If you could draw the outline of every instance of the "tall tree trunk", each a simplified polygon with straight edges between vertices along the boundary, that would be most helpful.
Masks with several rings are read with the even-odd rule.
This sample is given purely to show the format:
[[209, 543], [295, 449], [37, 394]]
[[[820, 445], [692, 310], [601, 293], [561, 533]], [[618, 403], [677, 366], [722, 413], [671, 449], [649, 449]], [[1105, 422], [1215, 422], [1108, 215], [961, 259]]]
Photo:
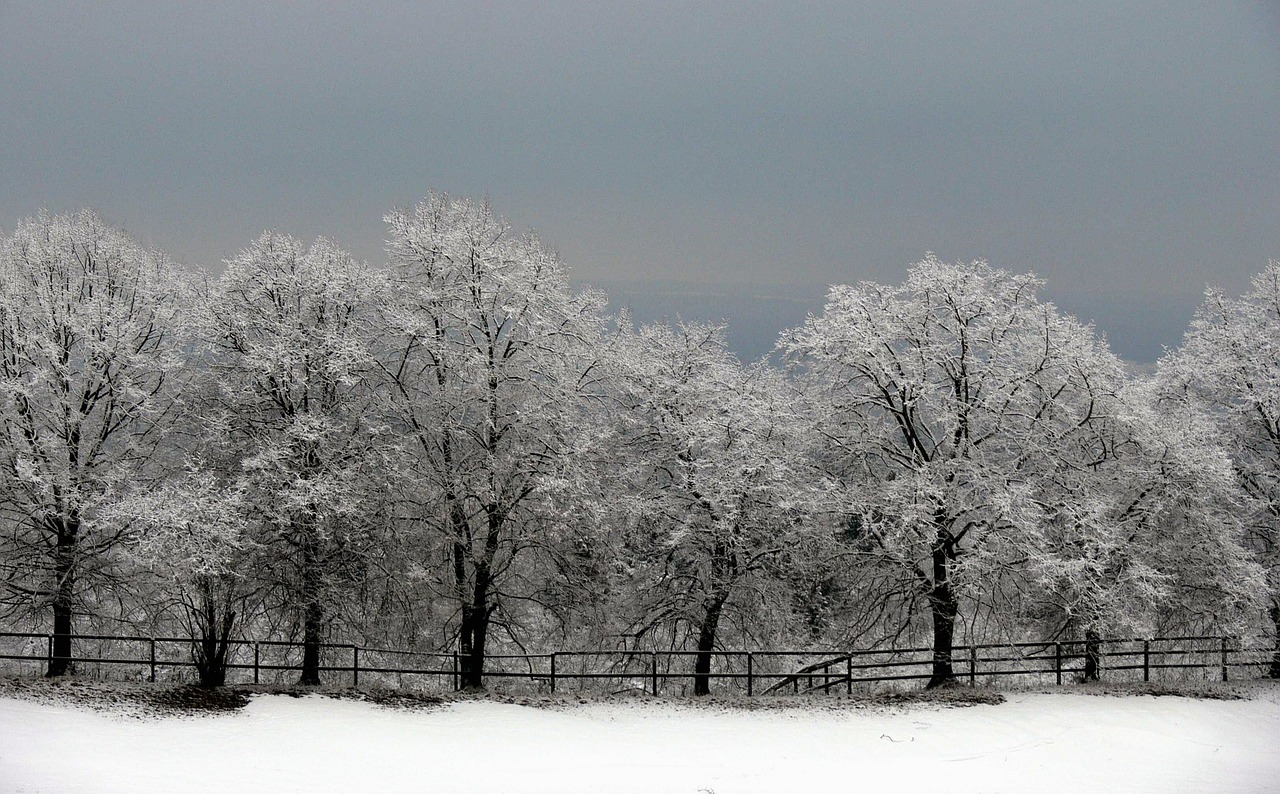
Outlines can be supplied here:
[[1275, 632], [1275, 643], [1268, 675], [1272, 678], [1280, 678], [1280, 599], [1273, 598], [1272, 605], [1270, 609], [1270, 614]]
[[718, 595], [707, 604], [700, 627], [694, 673], [694, 694], [698, 696], [710, 694], [709, 684], [711, 663], [715, 644], [718, 625], [726, 598]]
[[1086, 682], [1099, 680], [1101, 656], [1101, 644], [1100, 635], [1092, 628], [1088, 628], [1085, 635], [1085, 657], [1084, 678]]
[[303, 544], [304, 565], [303, 576], [304, 585], [303, 658], [300, 685], [320, 685], [320, 655], [324, 616], [321, 595], [319, 564], [314, 546], [315, 540], [309, 537]]
[[926, 688], [936, 688], [954, 680], [953, 653], [955, 621], [959, 611], [958, 602], [952, 589], [949, 578], [950, 558], [945, 536], [941, 530], [932, 552], [932, 565], [933, 571], [932, 586], [928, 595], [933, 627], [933, 648], [932, 671]]
[[45, 677], [58, 677], [73, 671], [71, 639], [73, 631], [73, 618], [75, 575], [75, 558], [79, 524], [77, 518], [60, 522], [55, 550], [54, 569], [56, 581], [52, 605], [53, 617], [53, 640], [52, 653]]
[[[490, 596], [494, 583], [493, 566], [496, 559], [507, 514], [498, 503], [485, 504], [486, 522], [482, 559], [471, 561], [472, 577], [469, 593], [466, 588], [466, 553], [471, 550], [470, 543], [465, 546], [455, 540], [455, 576], [458, 581], [459, 595], [463, 598], [462, 623], [460, 634], [461, 684], [463, 689], [484, 689], [484, 669], [488, 629], [496, 605], [491, 602]], [[460, 510], [454, 518], [456, 526], [469, 528], [470, 524]]]
[[463, 689], [477, 690], [484, 688], [484, 668], [488, 628], [492, 611], [488, 596], [491, 584], [491, 578], [487, 564], [475, 564], [475, 578], [470, 601], [463, 604], [462, 622], [459, 649], [461, 665], [461, 685]]
[[53, 605], [53, 642], [52, 655], [48, 663], [46, 677], [57, 677], [67, 674], [72, 671], [71, 657], [72, 610], [60, 592], [55, 597]]
[[323, 612], [321, 605], [314, 600], [306, 605], [303, 638], [303, 659], [300, 685], [317, 685], [321, 684], [320, 675], [320, 658]]
[[463, 528], [459, 525], [455, 507], [451, 512], [456, 513], [453, 517], [455, 535], [453, 545], [453, 566], [455, 593], [461, 605], [461, 623], [459, 628], [458, 651], [459, 660], [461, 664], [459, 688], [463, 686], [462, 681], [468, 680], [472, 655], [474, 620], [472, 616], [471, 595], [469, 591], [466, 562], [468, 546], [462, 541], [462, 535], [456, 534]]

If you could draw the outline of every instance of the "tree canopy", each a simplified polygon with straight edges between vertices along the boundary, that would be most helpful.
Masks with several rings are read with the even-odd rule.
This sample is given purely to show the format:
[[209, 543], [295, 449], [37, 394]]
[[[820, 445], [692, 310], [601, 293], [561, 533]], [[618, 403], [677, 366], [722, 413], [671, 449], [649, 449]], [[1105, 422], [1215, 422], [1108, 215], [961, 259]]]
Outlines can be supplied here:
[[693, 692], [709, 693], [712, 669], [731, 647], [891, 648], [926, 642], [933, 648], [932, 686], [953, 679], [955, 644], [1182, 631], [1274, 636], [1280, 617], [1280, 264], [1272, 263], [1239, 300], [1211, 291], [1181, 345], [1149, 377], [1132, 374], [1096, 331], [1043, 300], [1035, 276], [928, 256], [911, 267], [903, 283], [835, 285], [822, 311], [780, 338], [775, 361], [742, 362], [727, 348], [722, 325], [675, 321], [636, 326], [626, 314], [609, 315], [604, 295], [575, 287], [561, 258], [534, 232], [516, 232], [485, 203], [436, 194], [386, 216], [387, 262], [361, 263], [334, 242], [266, 231], [212, 276], [182, 271], [87, 211], [24, 220], [0, 249], [0, 614], [16, 625], [49, 628], [58, 639], [48, 673], [66, 674], [74, 629], [117, 621], [188, 632], [204, 683], [219, 684], [236, 636], [301, 640], [303, 683], [320, 683], [326, 639], [456, 654], [463, 685], [484, 687], [488, 660], [515, 649], [688, 653]]

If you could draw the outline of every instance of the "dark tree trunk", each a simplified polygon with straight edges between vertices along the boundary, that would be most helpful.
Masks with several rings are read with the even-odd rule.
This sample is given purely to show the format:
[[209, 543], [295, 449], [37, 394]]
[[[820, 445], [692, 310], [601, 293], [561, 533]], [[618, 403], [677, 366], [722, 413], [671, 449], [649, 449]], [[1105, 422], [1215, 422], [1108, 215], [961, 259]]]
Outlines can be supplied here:
[[484, 668], [488, 628], [492, 610], [488, 597], [491, 579], [487, 565], [477, 564], [475, 568], [475, 580], [470, 601], [463, 604], [459, 648], [461, 668], [461, 688], [475, 690], [484, 689]]
[[1095, 630], [1087, 629], [1085, 637], [1085, 655], [1084, 682], [1098, 681], [1101, 664], [1101, 639]]
[[300, 685], [320, 685], [320, 656], [324, 613], [321, 601], [319, 564], [314, 546], [314, 541], [310, 537], [304, 545], [304, 569], [302, 573], [304, 582], [303, 656]]
[[459, 645], [461, 688], [469, 690], [484, 689], [484, 670], [488, 622], [487, 610], [477, 609], [472, 603], [464, 606]]
[[926, 686], [930, 690], [955, 680], [953, 654], [955, 623], [959, 610], [959, 605], [949, 581], [950, 554], [941, 533], [932, 554], [933, 570], [932, 586], [928, 596], [933, 626], [933, 655], [931, 676]]
[[71, 638], [73, 631], [73, 615], [75, 576], [75, 555], [78, 536], [78, 521], [62, 522], [57, 533], [54, 566], [56, 581], [52, 605], [53, 617], [53, 639], [52, 652], [45, 677], [57, 677], [73, 672]]
[[1270, 614], [1275, 632], [1275, 643], [1268, 675], [1273, 679], [1280, 678], [1280, 600], [1274, 600], [1270, 609]]
[[202, 687], [213, 688], [225, 685], [227, 660], [236, 614], [232, 608], [232, 596], [230, 591], [219, 594], [217, 586], [211, 582], [201, 583], [200, 606], [188, 606], [192, 641], [192, 655]]
[[708, 604], [700, 627], [694, 673], [694, 696], [709, 695], [710, 670], [718, 626], [725, 600], [723, 597], [717, 597]]
[[320, 657], [323, 613], [320, 603], [313, 601], [306, 605], [303, 636], [303, 659], [300, 685], [320, 685]]
[[53, 606], [53, 638], [52, 655], [48, 663], [46, 677], [58, 677], [72, 672], [71, 638], [73, 612], [59, 593], [55, 598]]
[[[497, 555], [507, 514], [499, 504], [491, 503], [485, 506], [486, 521], [482, 559], [471, 561], [472, 574], [471, 587], [467, 587], [467, 561], [470, 545], [455, 539], [454, 548], [455, 579], [459, 596], [462, 602], [462, 624], [460, 628], [459, 644], [461, 688], [475, 690], [484, 688], [484, 669], [488, 629], [496, 605], [490, 601], [494, 582], [493, 565]], [[456, 502], [453, 520], [456, 532], [460, 530], [465, 533], [454, 537], [470, 539], [470, 524]]]
[[200, 687], [213, 688], [224, 686], [226, 677], [227, 656], [229, 645], [227, 636], [235, 617], [234, 613], [229, 613], [225, 618], [224, 628], [222, 632], [214, 631], [201, 637], [194, 650], [194, 660], [200, 681]]

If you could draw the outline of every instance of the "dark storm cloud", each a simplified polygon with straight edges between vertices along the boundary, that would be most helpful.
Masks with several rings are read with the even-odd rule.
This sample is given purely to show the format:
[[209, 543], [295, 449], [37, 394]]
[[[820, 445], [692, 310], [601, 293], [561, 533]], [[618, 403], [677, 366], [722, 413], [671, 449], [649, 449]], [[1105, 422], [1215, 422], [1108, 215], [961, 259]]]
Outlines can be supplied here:
[[[185, 260], [216, 265], [266, 227], [335, 238], [368, 259], [381, 258], [381, 214], [435, 189], [488, 197], [519, 226], [537, 226], [586, 280], [608, 284], [678, 278], [720, 286], [702, 311], [746, 326], [738, 338], [770, 338], [789, 306], [818, 301], [827, 283], [867, 278], [894, 281], [929, 249], [948, 259], [988, 258], [998, 266], [1045, 276], [1049, 298], [1106, 329], [1122, 354], [1148, 360], [1177, 339], [1206, 280], [1236, 291], [1280, 249], [1280, 161], [1275, 108], [1280, 106], [1280, 26], [1271, 3], [688, 3], [76, 4], [11, 2], [0, 10], [0, 225], [44, 207], [64, 209], [87, 204]], [[770, 287], [784, 284], [799, 303], [770, 304]]]

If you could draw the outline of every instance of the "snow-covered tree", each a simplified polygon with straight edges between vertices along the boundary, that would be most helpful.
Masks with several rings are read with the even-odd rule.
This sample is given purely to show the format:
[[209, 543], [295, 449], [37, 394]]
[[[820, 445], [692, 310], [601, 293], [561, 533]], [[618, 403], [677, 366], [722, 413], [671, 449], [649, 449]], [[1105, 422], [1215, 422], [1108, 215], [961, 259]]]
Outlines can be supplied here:
[[1182, 346], [1160, 360], [1159, 382], [1166, 400], [1188, 399], [1208, 411], [1214, 430], [1229, 452], [1238, 480], [1251, 499], [1246, 517], [1250, 532], [1250, 545], [1267, 572], [1270, 595], [1270, 615], [1276, 635], [1276, 648], [1270, 671], [1273, 677], [1280, 677], [1280, 262], [1274, 261], [1252, 281], [1251, 288], [1238, 299], [1231, 299], [1218, 289], [1209, 289], [1186, 334]]
[[51, 611], [54, 645], [48, 675], [68, 673], [75, 615], [95, 612], [93, 599], [101, 586], [121, 583], [112, 563], [126, 530], [99, 520], [101, 509], [127, 487], [152, 477], [150, 464], [176, 413], [176, 377], [183, 365], [183, 290], [168, 259], [107, 225], [97, 214], [87, 210], [63, 215], [44, 213], [20, 223], [14, 233], [0, 242], [0, 464], [6, 472], [0, 494], [0, 599], [12, 610]]
[[1115, 398], [1095, 402], [1090, 418], [1044, 450], [1035, 462], [1037, 498], [1046, 512], [1045, 546], [1028, 560], [1026, 586], [1007, 600], [1022, 606], [1012, 611], [1041, 617], [1034, 625], [1055, 634], [1075, 626], [1093, 634], [1153, 636], [1157, 634], [1221, 632], [1240, 635], [1256, 612], [1264, 587], [1261, 573], [1244, 548], [1245, 495], [1241, 493], [1226, 453], [1202, 416], [1184, 401], [1162, 400], [1150, 381], [1129, 382]]
[[[1258, 572], [1242, 552], [1237, 493], [1220, 448], [1206, 442], [1194, 416], [1171, 405], [1157, 405], [1148, 384], [1128, 382], [1121, 363], [1092, 330], [1037, 299], [1038, 280], [993, 269], [984, 263], [949, 265], [931, 256], [911, 268], [906, 284], [895, 289], [867, 283], [833, 289], [824, 313], [784, 338], [783, 347], [804, 373], [812, 389], [826, 448], [819, 454], [826, 467], [846, 483], [857, 555], [914, 583], [930, 610], [934, 655], [931, 687], [954, 677], [951, 652], [962, 607], [981, 608], [988, 622], [1030, 618], [1038, 630], [1095, 638], [1111, 630], [1149, 634], [1160, 626], [1197, 624], [1218, 630], [1238, 628], [1257, 596]], [[1002, 627], [1000, 637], [1017, 632], [1017, 624]]]
[[178, 606], [178, 618], [192, 640], [192, 657], [202, 686], [217, 687], [225, 682], [231, 640], [253, 586], [247, 561], [252, 552], [241, 490], [224, 484], [214, 473], [194, 462], [189, 471], [173, 477], [158, 488], [132, 492], [106, 510], [106, 518], [131, 528], [128, 552], [140, 569], [152, 572], [160, 579], [163, 591], [171, 594], [174, 601], [161, 607]]
[[994, 269], [983, 262], [949, 265], [931, 256], [912, 267], [903, 287], [887, 287], [871, 283], [832, 287], [824, 313], [784, 337], [779, 345], [809, 380], [827, 447], [821, 456], [827, 469], [847, 485], [846, 503], [867, 554], [904, 573], [927, 602], [932, 625], [934, 660], [931, 687], [953, 678], [952, 651], [963, 597], [976, 597], [1032, 551], [1045, 548], [1044, 529], [1050, 517], [1037, 497], [1033, 458], [1054, 455], [1061, 438], [1090, 419], [1099, 399], [1115, 393], [1121, 384], [1119, 364], [1089, 330], [1037, 299], [1038, 280]]
[[319, 684], [320, 644], [338, 606], [341, 593], [365, 574], [370, 556], [379, 551], [374, 539], [387, 478], [382, 452], [387, 448], [372, 406], [375, 366], [374, 309], [384, 294], [382, 275], [323, 238], [308, 247], [286, 234], [265, 233], [229, 263], [210, 295], [203, 334], [209, 351], [207, 365], [218, 404], [205, 421], [217, 455], [239, 459], [232, 483], [241, 496], [251, 538], [257, 550], [254, 575], [276, 588], [283, 606], [303, 632], [302, 684]]
[[583, 402], [592, 393], [594, 346], [602, 328], [600, 295], [573, 292], [563, 262], [532, 233], [516, 235], [485, 204], [435, 194], [410, 210], [388, 213], [388, 250], [395, 276], [394, 294], [384, 310], [389, 345], [394, 349], [386, 364], [393, 420], [405, 440], [415, 485], [405, 518], [422, 530], [427, 572], [446, 571], [440, 592], [455, 608], [448, 626], [456, 631], [464, 687], [483, 687], [484, 660], [493, 624], [515, 635], [518, 604], [530, 604], [529, 564], [563, 532], [567, 493], [575, 490], [573, 468]]
[[806, 464], [806, 444], [794, 391], [778, 372], [762, 364], [743, 366], [726, 348], [722, 327], [696, 324], [656, 325], [633, 331], [624, 326], [617, 342], [611, 368], [610, 391], [617, 403], [614, 434], [609, 440], [616, 457], [613, 501], [618, 522], [626, 529], [625, 576], [630, 581], [623, 610], [633, 615], [626, 634], [643, 640], [661, 634], [666, 644], [695, 649], [694, 694], [708, 694], [711, 660], [726, 622], [734, 621], [742, 638], [761, 623], [761, 616], [789, 606], [783, 572], [817, 545], [820, 524], [814, 518], [824, 495], [821, 475]]

